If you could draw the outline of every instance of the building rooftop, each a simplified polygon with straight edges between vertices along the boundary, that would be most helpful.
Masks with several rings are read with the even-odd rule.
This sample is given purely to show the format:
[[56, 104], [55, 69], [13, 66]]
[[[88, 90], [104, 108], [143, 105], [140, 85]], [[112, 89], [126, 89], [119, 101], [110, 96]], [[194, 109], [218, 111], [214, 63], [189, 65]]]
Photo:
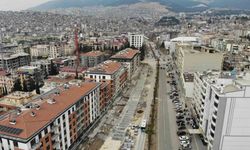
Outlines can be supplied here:
[[24, 56], [29, 56], [29, 54], [27, 53], [22, 52], [18, 53], [9, 55], [6, 55], [2, 58], [5, 60], [13, 59], [16, 58]]
[[121, 51], [112, 56], [111, 58], [124, 59], [130, 59], [135, 58], [133, 57], [141, 51], [137, 50], [136, 50], [129, 48], [126, 49]]
[[100, 64], [99, 64], [95, 67], [89, 68], [87, 71], [87, 73], [100, 74], [113, 74], [119, 70], [122, 66], [120, 62], [118, 62], [109, 60], [104, 62]]
[[106, 54], [104, 52], [98, 51], [92, 51], [85, 53], [81, 54], [81, 56], [95, 57], [96, 57]]
[[185, 73], [183, 74], [185, 82], [193, 82], [194, 78], [194, 74], [192, 73]]
[[32, 100], [32, 98], [35, 94], [31, 92], [25, 92], [17, 91], [12, 93], [8, 95], [7, 95], [0, 99], [0, 105], [8, 106], [19, 107]]
[[[18, 134], [15, 134], [7, 132], [5, 132], [1, 130], [0, 133], [1, 136], [5, 135], [17, 138], [25, 139], [29, 139], [33, 135], [38, 132], [43, 128], [48, 125], [56, 118], [68, 108], [75, 103], [83, 96], [87, 94], [99, 85], [98, 83], [90, 82], [85, 82], [87, 83], [83, 83], [79, 88], [79, 86], [75, 86], [69, 87], [69, 89], [63, 91], [58, 95], [53, 95], [52, 99], [44, 100], [40, 100], [33, 104], [39, 105], [41, 109], [30, 109], [22, 111], [21, 114], [17, 115], [15, 119], [17, 123], [13, 124], [10, 124], [9, 120], [9, 116], [4, 119], [0, 121], [0, 125], [4, 127], [14, 128], [22, 131]], [[55, 100], [55, 104], [50, 104], [49, 101], [52, 102], [50, 101]], [[31, 113], [34, 113], [34, 116], [31, 115]]]
[[218, 92], [219, 93], [223, 94], [233, 92], [239, 91], [242, 89], [239, 87], [244, 86], [250, 86], [250, 73], [241, 73], [243, 72], [234, 75], [233, 70], [232, 72], [228, 72], [210, 71], [206, 71], [208, 72], [201, 73], [199, 74], [198, 72], [200, 78], [203, 80], [204, 80], [213, 86]]
[[199, 42], [199, 38], [197, 37], [178, 37], [170, 40], [172, 41], [170, 42]]

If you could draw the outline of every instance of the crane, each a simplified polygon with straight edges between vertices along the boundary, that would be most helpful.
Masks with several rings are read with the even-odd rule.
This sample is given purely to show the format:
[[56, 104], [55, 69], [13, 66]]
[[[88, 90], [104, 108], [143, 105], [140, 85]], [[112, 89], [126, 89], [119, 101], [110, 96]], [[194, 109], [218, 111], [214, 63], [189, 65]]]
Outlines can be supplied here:
[[75, 49], [76, 63], [75, 61], [76, 65], [76, 67], [75, 70], [76, 68], [75, 73], [76, 73], [75, 76], [76, 74], [75, 78], [78, 79], [78, 68], [80, 64], [80, 51], [79, 47], [78, 34], [78, 29], [76, 26], [75, 31], [75, 40], [74, 38], [75, 42], [74, 40], [75, 44]]

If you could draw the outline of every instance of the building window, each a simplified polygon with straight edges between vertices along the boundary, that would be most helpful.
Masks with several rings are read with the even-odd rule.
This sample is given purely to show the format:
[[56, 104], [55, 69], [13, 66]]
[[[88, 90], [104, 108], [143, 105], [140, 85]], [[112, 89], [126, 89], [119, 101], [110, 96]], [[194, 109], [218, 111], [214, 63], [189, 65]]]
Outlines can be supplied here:
[[14, 146], [14, 147], [18, 147], [18, 142], [16, 141], [13, 142]]
[[48, 129], [46, 127], [44, 131], [46, 136], [47, 132], [48, 134]]
[[49, 145], [45, 148], [48, 150], [50, 150], [50, 145]]
[[219, 97], [216, 93], [215, 97], [218, 101]]
[[49, 137], [46, 137], [45, 140], [47, 144], [49, 141]]

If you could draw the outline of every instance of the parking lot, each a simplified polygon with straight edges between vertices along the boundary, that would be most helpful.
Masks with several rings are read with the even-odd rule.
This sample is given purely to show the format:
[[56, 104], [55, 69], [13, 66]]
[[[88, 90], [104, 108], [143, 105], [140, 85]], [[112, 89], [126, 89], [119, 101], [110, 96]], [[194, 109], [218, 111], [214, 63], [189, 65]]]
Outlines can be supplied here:
[[[169, 103], [165, 103], [169, 105], [166, 109], [171, 109], [168, 112], [168, 116], [165, 117], [168, 123], [164, 127], [158, 124], [158, 128], [159, 135], [160, 133], [159, 139], [159, 145], [158, 149], [164, 149], [165, 146], [168, 149], [175, 149], [186, 150], [190, 149], [199, 150], [204, 150], [207, 148], [203, 144], [201, 140], [199, 135], [191, 134], [190, 133], [191, 130], [198, 131], [198, 126], [195, 122], [194, 118], [193, 118], [187, 105], [180, 87], [179, 79], [175, 72], [176, 72], [175, 67], [172, 62], [170, 57], [165, 57], [161, 59], [160, 72], [164, 72], [167, 85], [166, 86], [166, 99]], [[169, 136], [165, 136], [160, 132], [161, 128], [169, 129]], [[160, 77], [160, 84], [165, 84], [164, 78]], [[160, 86], [160, 93], [159, 97], [161, 98], [162, 93], [161, 89], [161, 85]], [[159, 121], [159, 124], [163, 124], [164, 122]], [[162, 144], [163, 141], [167, 144]], [[161, 120], [163, 118], [157, 118]], [[161, 137], [164, 139], [160, 139]], [[161, 107], [158, 108], [161, 109]]]

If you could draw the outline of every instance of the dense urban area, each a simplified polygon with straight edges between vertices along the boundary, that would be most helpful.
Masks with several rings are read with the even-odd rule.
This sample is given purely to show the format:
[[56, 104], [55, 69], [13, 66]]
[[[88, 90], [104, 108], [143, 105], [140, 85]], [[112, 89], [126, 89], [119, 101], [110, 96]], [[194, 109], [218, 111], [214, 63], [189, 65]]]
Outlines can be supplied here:
[[94, 7], [82, 9], [73, 8], [44, 11], [0, 11], [0, 150], [100, 150], [225, 150], [249, 150], [250, 142], [250, 11], [219, 9], [210, 9], [200, 12], [173, 12], [156, 3], [145, 4], [141, 3], [129, 6], [109, 7]]

